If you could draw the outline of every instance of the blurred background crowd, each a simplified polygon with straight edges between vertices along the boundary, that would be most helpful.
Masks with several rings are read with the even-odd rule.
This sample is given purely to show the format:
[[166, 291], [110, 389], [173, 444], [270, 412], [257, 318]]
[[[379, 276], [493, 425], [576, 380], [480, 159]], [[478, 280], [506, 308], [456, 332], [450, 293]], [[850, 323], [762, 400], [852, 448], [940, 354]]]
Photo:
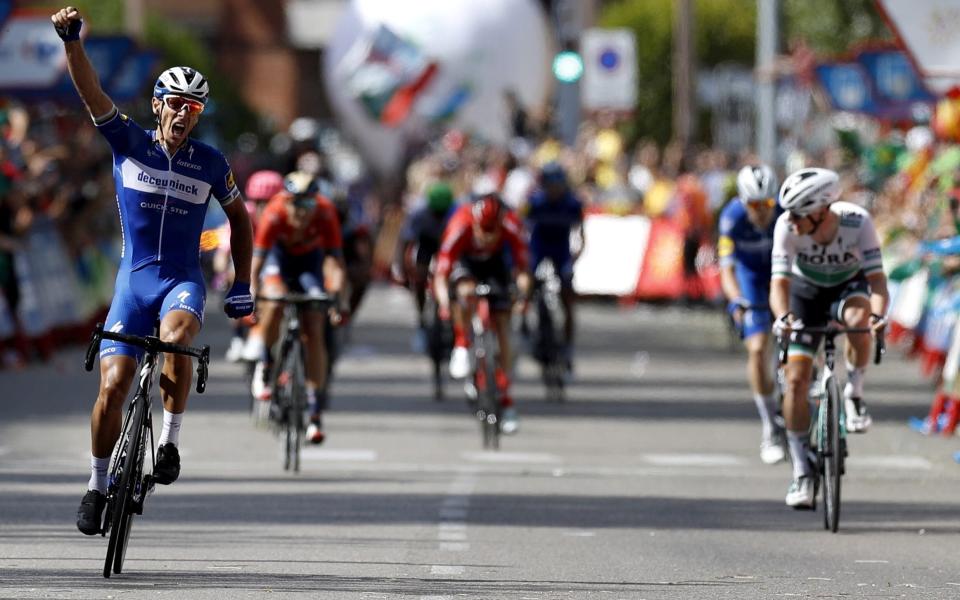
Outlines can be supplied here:
[[[716, 215], [735, 194], [734, 175], [741, 166], [764, 160], [783, 175], [803, 166], [826, 166], [843, 174], [844, 198], [870, 208], [885, 241], [885, 265], [897, 289], [893, 308], [894, 336], [921, 359], [922, 373], [941, 389], [926, 428], [955, 428], [956, 319], [960, 289], [958, 253], [960, 226], [960, 77], [924, 78], [925, 54], [915, 45], [917, 25], [887, 2], [810, 0], [747, 3], [741, 0], [507, 0], [400, 3], [340, 0], [289, 0], [265, 3], [248, 0], [101, 0], [76, 3], [87, 17], [91, 54], [109, 94], [141, 125], [150, 125], [146, 92], [163, 66], [186, 63], [205, 73], [212, 82], [212, 102], [202, 117], [198, 135], [225, 151], [241, 185], [257, 169], [306, 170], [321, 176], [356, 244], [352, 261], [358, 280], [387, 277], [403, 216], [436, 180], [446, 180], [462, 199], [480, 173], [495, 179], [507, 204], [519, 208], [537, 184], [541, 166], [554, 161], [563, 166], [572, 189], [587, 207], [587, 243], [574, 279], [578, 293], [634, 301], [676, 301], [712, 306], [721, 300], [715, 256]], [[56, 39], [47, 23], [50, 3], [0, 0], [0, 64], [8, 74], [0, 80], [0, 369], [46, 359], [63, 343], [82, 339], [108, 306], [121, 245], [109, 154], [64, 77]], [[213, 269], [223, 214], [211, 209], [203, 249], [213, 290], [225, 282]], [[636, 228], [639, 253], [609, 244], [604, 233], [615, 218]], [[637, 265], [627, 280], [605, 268], [626, 253]], [[915, 21], [935, 2], [920, 2]], [[47, 69], [47, 79], [29, 79]]]

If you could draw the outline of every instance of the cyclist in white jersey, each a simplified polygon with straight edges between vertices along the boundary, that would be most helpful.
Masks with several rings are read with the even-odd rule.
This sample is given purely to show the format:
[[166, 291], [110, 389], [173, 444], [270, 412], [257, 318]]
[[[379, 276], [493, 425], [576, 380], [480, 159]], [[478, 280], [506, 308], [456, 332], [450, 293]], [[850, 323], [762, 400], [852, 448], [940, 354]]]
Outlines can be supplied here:
[[[820, 327], [834, 320], [853, 328], [872, 328], [874, 336], [883, 331], [889, 301], [886, 278], [883, 271], [878, 238], [869, 213], [858, 205], [836, 201], [840, 191], [838, 174], [826, 169], [806, 168], [789, 175], [781, 188], [779, 203], [785, 211], [777, 220], [774, 233], [770, 306], [776, 318], [773, 331], [780, 336], [791, 331], [783, 405], [789, 449], [793, 465], [793, 480], [786, 496], [786, 504], [795, 508], [812, 508], [814, 499], [814, 467], [810, 461], [809, 436], [810, 410], [807, 400], [813, 361], [821, 336], [803, 332], [803, 326]], [[849, 333], [846, 348], [847, 382], [844, 391], [848, 432], [865, 432], [871, 422], [863, 398], [864, 373], [871, 353], [871, 335]]]

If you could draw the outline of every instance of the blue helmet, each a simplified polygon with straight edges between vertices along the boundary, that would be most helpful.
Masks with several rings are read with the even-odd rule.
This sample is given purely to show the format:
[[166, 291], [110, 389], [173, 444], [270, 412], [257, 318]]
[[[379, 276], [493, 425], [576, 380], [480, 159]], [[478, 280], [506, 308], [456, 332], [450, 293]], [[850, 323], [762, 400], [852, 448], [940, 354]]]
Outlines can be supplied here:
[[164, 96], [171, 94], [187, 97], [205, 104], [209, 97], [209, 84], [205, 77], [198, 71], [192, 68], [183, 66], [177, 66], [165, 70], [158, 78], [154, 87], [154, 97], [162, 100]]
[[542, 185], [556, 184], [563, 185], [567, 185], [567, 175], [562, 165], [557, 162], [553, 161], [546, 164], [541, 168], [540, 179]]

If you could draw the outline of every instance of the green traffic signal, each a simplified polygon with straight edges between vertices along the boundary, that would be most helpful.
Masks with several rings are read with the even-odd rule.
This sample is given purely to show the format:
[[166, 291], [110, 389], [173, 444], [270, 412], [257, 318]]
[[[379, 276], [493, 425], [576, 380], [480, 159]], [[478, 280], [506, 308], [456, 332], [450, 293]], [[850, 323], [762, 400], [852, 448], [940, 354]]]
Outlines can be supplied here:
[[557, 80], [564, 83], [573, 83], [579, 80], [583, 74], [584, 68], [583, 61], [578, 52], [567, 50], [558, 53], [554, 58], [552, 67], [553, 73]]

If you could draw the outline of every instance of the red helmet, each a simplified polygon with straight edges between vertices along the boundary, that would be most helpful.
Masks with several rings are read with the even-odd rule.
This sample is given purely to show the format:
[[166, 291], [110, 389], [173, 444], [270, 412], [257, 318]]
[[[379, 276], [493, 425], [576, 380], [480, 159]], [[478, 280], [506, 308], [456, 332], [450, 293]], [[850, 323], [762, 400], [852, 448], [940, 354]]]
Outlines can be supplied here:
[[487, 195], [474, 199], [472, 206], [472, 211], [473, 221], [483, 230], [489, 232], [496, 230], [501, 222], [502, 203], [496, 195]]
[[280, 173], [270, 170], [261, 170], [252, 174], [248, 180], [246, 186], [246, 198], [256, 201], [264, 201], [268, 200], [276, 194], [284, 189], [284, 182], [283, 177]]

